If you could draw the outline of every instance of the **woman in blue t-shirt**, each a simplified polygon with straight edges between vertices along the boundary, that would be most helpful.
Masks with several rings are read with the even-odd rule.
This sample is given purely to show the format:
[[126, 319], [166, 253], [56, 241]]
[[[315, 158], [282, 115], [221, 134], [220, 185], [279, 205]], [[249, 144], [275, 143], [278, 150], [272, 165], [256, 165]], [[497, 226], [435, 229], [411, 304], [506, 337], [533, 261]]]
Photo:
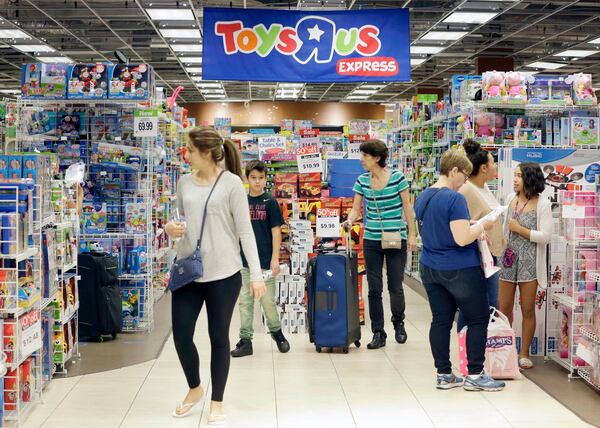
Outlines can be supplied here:
[[[452, 149], [442, 154], [439, 180], [419, 196], [414, 206], [423, 244], [423, 250], [420, 261], [421, 279], [426, 290], [433, 317], [429, 335], [431, 348], [437, 371], [437, 389], [449, 389], [461, 386], [470, 391], [498, 391], [506, 385], [493, 379], [484, 372], [484, 367], [489, 309], [483, 273], [476, 239], [494, 226], [494, 222], [488, 221], [482, 224], [471, 224], [466, 200], [458, 191], [468, 178], [472, 170], [472, 165], [463, 150]], [[468, 328], [466, 341], [469, 376], [465, 379], [453, 375], [450, 359], [450, 335], [457, 308], [463, 313]]]

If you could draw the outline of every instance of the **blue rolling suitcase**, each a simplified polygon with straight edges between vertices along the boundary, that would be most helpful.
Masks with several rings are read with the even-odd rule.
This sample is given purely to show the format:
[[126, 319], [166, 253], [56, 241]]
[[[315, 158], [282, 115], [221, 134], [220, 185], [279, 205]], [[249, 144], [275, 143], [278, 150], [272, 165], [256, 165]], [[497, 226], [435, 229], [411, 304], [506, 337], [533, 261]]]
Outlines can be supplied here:
[[[358, 261], [356, 255], [352, 253], [351, 242], [347, 240], [345, 251], [334, 250], [330, 252], [319, 250], [318, 255], [309, 261], [307, 279], [308, 299], [309, 337], [311, 342], [315, 344], [316, 352], [321, 352], [322, 348], [342, 348], [344, 353], [348, 353], [350, 344], [354, 343], [356, 347], [360, 347], [361, 332], [360, 327], [358, 285]], [[350, 237], [349, 232], [345, 236]]]

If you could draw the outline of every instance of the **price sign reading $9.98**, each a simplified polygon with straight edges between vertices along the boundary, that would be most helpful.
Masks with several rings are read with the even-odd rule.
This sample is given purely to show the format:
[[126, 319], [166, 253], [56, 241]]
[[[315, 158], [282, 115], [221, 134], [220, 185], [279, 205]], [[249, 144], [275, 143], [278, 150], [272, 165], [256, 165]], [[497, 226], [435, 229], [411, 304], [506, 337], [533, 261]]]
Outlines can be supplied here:
[[317, 237], [326, 238], [336, 238], [341, 236], [340, 229], [340, 225], [339, 210], [333, 209], [317, 209], [316, 234]]
[[158, 111], [155, 109], [148, 109], [144, 110], [136, 110], [134, 113], [134, 136], [139, 138], [148, 137], [156, 137], [158, 133]]

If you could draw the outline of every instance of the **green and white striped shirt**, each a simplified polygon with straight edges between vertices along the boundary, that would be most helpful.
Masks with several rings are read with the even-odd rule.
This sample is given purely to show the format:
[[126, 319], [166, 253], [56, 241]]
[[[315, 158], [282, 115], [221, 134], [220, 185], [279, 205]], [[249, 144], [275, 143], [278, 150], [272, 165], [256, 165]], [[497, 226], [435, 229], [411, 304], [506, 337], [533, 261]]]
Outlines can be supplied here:
[[[380, 190], [373, 190], [371, 187], [371, 173], [365, 173], [359, 176], [353, 188], [354, 192], [364, 197], [366, 206], [366, 222], [364, 239], [373, 240], [377, 241], [381, 240], [381, 233], [382, 229], [390, 232], [401, 232], [402, 239], [407, 239], [407, 227], [406, 222], [403, 218], [403, 205], [400, 193], [408, 188], [409, 184], [404, 175], [398, 171], [393, 171], [388, 182], [384, 188]], [[375, 194], [381, 218], [378, 214], [373, 195]]]

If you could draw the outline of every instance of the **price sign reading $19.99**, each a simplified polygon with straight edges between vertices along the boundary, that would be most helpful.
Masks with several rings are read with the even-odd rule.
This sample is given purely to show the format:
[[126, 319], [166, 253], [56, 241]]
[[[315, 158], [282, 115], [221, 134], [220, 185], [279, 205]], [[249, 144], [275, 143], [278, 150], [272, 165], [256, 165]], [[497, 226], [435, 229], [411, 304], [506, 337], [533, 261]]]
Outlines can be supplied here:
[[322, 159], [321, 154], [317, 146], [313, 145], [313, 146], [302, 147], [297, 150], [297, 154], [298, 172], [301, 174], [305, 173], [322, 172]]
[[146, 109], [142, 110], [136, 110], [134, 113], [134, 136], [139, 138], [148, 137], [156, 137], [158, 133], [158, 111], [155, 109]]
[[317, 209], [316, 234], [317, 237], [326, 238], [336, 238], [341, 236], [340, 229], [340, 225], [339, 210], [335, 209]]

